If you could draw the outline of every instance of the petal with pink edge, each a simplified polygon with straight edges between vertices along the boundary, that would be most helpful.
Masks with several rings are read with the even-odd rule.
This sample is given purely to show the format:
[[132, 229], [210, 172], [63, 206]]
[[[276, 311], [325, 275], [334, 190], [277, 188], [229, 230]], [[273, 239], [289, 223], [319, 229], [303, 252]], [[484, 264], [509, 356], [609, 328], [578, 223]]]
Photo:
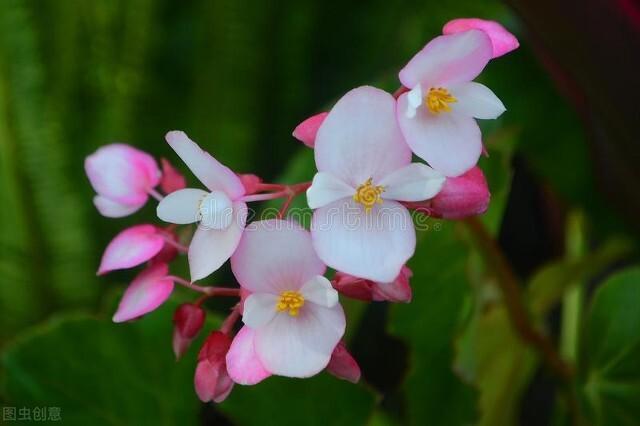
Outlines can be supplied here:
[[226, 356], [226, 362], [229, 375], [234, 382], [243, 385], [255, 385], [271, 375], [271, 373], [265, 369], [255, 352], [254, 341], [255, 331], [245, 325], [240, 330], [235, 337]]
[[316, 164], [319, 172], [328, 172], [354, 188], [371, 178], [376, 181], [399, 168], [410, 163], [411, 153], [404, 143], [395, 118], [395, 99], [388, 93], [370, 86], [363, 86], [350, 91], [339, 100], [329, 113], [318, 132], [314, 151]]
[[467, 82], [451, 88], [452, 95], [456, 97], [457, 102], [451, 104], [451, 109], [456, 113], [481, 119], [495, 119], [507, 110], [500, 100], [490, 89], [483, 85], [475, 82]]
[[118, 234], [108, 245], [103, 255], [99, 269], [97, 274], [101, 275], [113, 270], [130, 268], [141, 264], [147, 261], [160, 252], [163, 247], [165, 242], [163, 237], [154, 225], [144, 224], [128, 228]]
[[178, 224], [187, 224], [196, 222], [200, 220], [199, 208], [202, 200], [207, 196], [208, 192], [199, 189], [185, 188], [171, 193], [164, 197], [159, 203], [156, 210], [158, 216], [162, 221]]
[[147, 200], [147, 197], [141, 202], [129, 205], [116, 202], [104, 196], [97, 195], [93, 197], [93, 202], [100, 214], [106, 217], [115, 218], [125, 217], [137, 211], [144, 206]]
[[308, 205], [311, 209], [315, 209], [343, 198], [352, 196], [355, 192], [355, 189], [336, 177], [329, 173], [323, 172], [318, 172], [314, 177], [311, 185], [306, 192]]
[[240, 285], [249, 291], [279, 295], [282, 291], [297, 290], [312, 277], [324, 274], [326, 267], [318, 257], [313, 248], [310, 234], [297, 223], [289, 220], [275, 220], [255, 221], [248, 226], [236, 251], [231, 260], [231, 266], [234, 274]]
[[294, 137], [304, 143], [307, 147], [314, 148], [316, 136], [319, 128], [328, 114], [327, 112], [323, 112], [308, 118], [302, 122], [294, 129], [293, 134]]
[[362, 206], [351, 199], [341, 200], [316, 210], [313, 217], [311, 231], [314, 246], [321, 260], [334, 269], [359, 277], [382, 282], [390, 282], [398, 275], [403, 265], [414, 253], [416, 241], [413, 221], [407, 209], [394, 201], [386, 200], [381, 204], [376, 204], [368, 214]]
[[198, 179], [210, 190], [220, 190], [225, 192], [233, 201], [245, 194], [245, 189], [241, 181], [235, 173], [218, 161], [208, 153], [203, 150], [182, 131], [171, 131], [166, 134], [165, 139]]
[[323, 370], [329, 362], [334, 349], [344, 334], [345, 328], [345, 317], [341, 305], [337, 304], [331, 308], [326, 308], [312, 303], [304, 305], [297, 316], [292, 316], [286, 313], [280, 313], [267, 325], [257, 330], [255, 334], [255, 346], [256, 354], [266, 369], [277, 375], [302, 378], [312, 376]]
[[382, 179], [379, 184], [384, 186], [384, 192], [381, 194], [382, 198], [401, 201], [420, 201], [432, 198], [440, 191], [445, 180], [445, 177], [428, 166], [420, 163], [413, 163], [396, 171]]
[[516, 49], [520, 46], [516, 37], [497, 22], [493, 21], [476, 18], [459, 18], [448, 22], [443, 28], [443, 34], [452, 34], [467, 31], [471, 29], [476, 29], [484, 31], [488, 35], [491, 40], [493, 51], [493, 58], [499, 57]]
[[412, 88], [421, 83], [424, 90], [437, 86], [445, 86], [470, 81], [479, 75], [493, 55], [493, 50], [490, 38], [481, 30], [470, 30], [465, 32], [437, 37], [430, 41], [421, 51], [417, 53], [399, 73], [400, 80], [405, 87]]
[[172, 280], [167, 277], [169, 267], [165, 264], [156, 264], [144, 270], [134, 279], [126, 290], [121, 300], [117, 310], [113, 317], [113, 321], [117, 323], [131, 320], [137, 318], [154, 310], [167, 300], [173, 290], [174, 284]]
[[233, 217], [230, 226], [223, 230], [218, 230], [202, 226], [198, 227], [189, 246], [188, 256], [191, 278], [194, 281], [204, 278], [212, 273], [222, 266], [232, 255], [238, 246], [246, 223], [247, 215], [247, 205], [242, 202], [235, 202], [233, 205]]
[[147, 198], [147, 191], [156, 186], [159, 182], [161, 174], [154, 159], [148, 154], [125, 144], [112, 144], [100, 148], [85, 159], [85, 170], [91, 184], [97, 193], [115, 202], [126, 205], [143, 204]]
[[414, 118], [407, 118], [403, 112], [406, 108], [406, 95], [402, 95], [399, 99], [398, 120], [406, 141], [416, 155], [428, 162], [431, 167], [446, 176], [458, 176], [475, 166], [482, 151], [481, 132], [474, 118], [451, 112], [445, 112], [435, 115], [426, 108], [420, 108]]

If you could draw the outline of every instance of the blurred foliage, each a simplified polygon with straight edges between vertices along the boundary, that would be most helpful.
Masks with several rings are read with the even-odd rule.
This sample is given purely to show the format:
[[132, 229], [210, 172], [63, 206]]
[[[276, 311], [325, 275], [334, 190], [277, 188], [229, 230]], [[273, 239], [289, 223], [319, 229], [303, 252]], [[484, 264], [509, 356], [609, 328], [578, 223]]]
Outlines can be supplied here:
[[[535, 208], [559, 217], [561, 255], [524, 278], [524, 299], [536, 324], [545, 334], [558, 334], [549, 318], [560, 313], [563, 319], [559, 340], [565, 356], [578, 362], [575, 390], [585, 422], [600, 425], [630, 425], [639, 415], [637, 284], [640, 280], [637, 269], [612, 277], [596, 293], [585, 323], [583, 309], [593, 288], [618, 264], [637, 256], [634, 236], [598, 192], [582, 123], [538, 63], [519, 20], [496, 0], [431, 1], [419, 0], [352, 2], [302, 0], [246, 3], [220, 0], [175, 1], [165, 0], [5, 0], [0, 3], [0, 203], [0, 341], [5, 400], [18, 405], [61, 405], [67, 424], [161, 424], [230, 423], [238, 424], [509, 425], [519, 423], [523, 403], [536, 404], [527, 397], [533, 377], [541, 370], [537, 354], [518, 337], [510, 323], [493, 274], [482, 261], [481, 250], [471, 240], [463, 223], [430, 220], [412, 260], [414, 297], [410, 305], [345, 303], [349, 324], [347, 340], [355, 345], [366, 383], [355, 386], [325, 375], [305, 381], [271, 378], [256, 387], [236, 387], [227, 401], [215, 409], [199, 403], [191, 387], [197, 346], [178, 365], [171, 359], [171, 304], [135, 324], [113, 325], [101, 309], [112, 287], [121, 288], [134, 272], [119, 272], [97, 280], [95, 273], [103, 247], [119, 230], [134, 223], [155, 220], [153, 203], [131, 218], [111, 220], [100, 217], [91, 203], [92, 191], [82, 171], [84, 157], [108, 142], [125, 141], [185, 169], [163, 141], [165, 131], [180, 128], [235, 171], [256, 173], [269, 181], [288, 182], [308, 180], [314, 175], [312, 152], [290, 138], [293, 127], [305, 117], [327, 108], [348, 89], [366, 83], [395, 91], [398, 69], [452, 17], [473, 16], [499, 20], [519, 36], [522, 48], [490, 64], [480, 79], [497, 93], [509, 110], [499, 120], [481, 123], [489, 156], [480, 160], [492, 190], [492, 205], [482, 220], [493, 235], [506, 233], [516, 238], [538, 212], [518, 218], [518, 227], [505, 229], [503, 219], [510, 211], [514, 156], [523, 159], [546, 198]], [[559, 391], [558, 398], [558, 424], [569, 424], [565, 396]], [[215, 322], [229, 305], [215, 300], [209, 304]], [[231, 280], [227, 267], [206, 282]], [[387, 345], [400, 347], [398, 358], [388, 359]], [[302, 196], [293, 205], [304, 208]]]

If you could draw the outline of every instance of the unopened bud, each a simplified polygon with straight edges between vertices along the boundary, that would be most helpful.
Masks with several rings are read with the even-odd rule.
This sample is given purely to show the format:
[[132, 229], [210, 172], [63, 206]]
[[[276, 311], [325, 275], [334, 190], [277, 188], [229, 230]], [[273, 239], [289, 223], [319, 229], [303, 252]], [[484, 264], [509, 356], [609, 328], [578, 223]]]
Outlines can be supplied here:
[[178, 360], [186, 351], [203, 326], [206, 315], [205, 311], [199, 306], [192, 304], [186, 303], [179, 306], [175, 311], [173, 319], [174, 324], [173, 341], [173, 350]]

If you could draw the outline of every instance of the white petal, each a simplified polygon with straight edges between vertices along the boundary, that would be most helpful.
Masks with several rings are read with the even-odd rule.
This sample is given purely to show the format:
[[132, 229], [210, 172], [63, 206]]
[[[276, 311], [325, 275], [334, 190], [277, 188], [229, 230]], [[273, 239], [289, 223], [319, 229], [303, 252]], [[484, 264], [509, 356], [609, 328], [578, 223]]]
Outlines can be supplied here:
[[231, 264], [233, 272], [240, 285], [251, 292], [268, 293], [278, 295], [283, 291], [296, 291], [307, 281], [314, 276], [324, 274], [326, 267], [320, 260], [313, 249], [310, 234], [297, 223], [292, 221], [278, 220], [254, 221], [248, 226], [236, 251], [231, 260]]
[[469, 82], [451, 88], [451, 93], [458, 101], [451, 104], [452, 110], [459, 114], [470, 116], [480, 119], [494, 119], [500, 116], [506, 109], [502, 102], [490, 89], [483, 85], [475, 82]]
[[337, 304], [331, 308], [327, 308], [311, 303], [305, 305], [295, 317], [285, 313], [278, 314], [270, 323], [255, 331], [255, 349], [258, 357], [266, 369], [274, 374], [290, 377], [310, 377], [322, 371], [328, 364], [334, 349], [344, 334], [345, 326], [345, 317], [341, 305]]
[[220, 190], [228, 194], [231, 199], [235, 200], [245, 194], [245, 190], [239, 177], [231, 170], [218, 161], [207, 152], [203, 150], [182, 131], [171, 131], [166, 134], [165, 139], [198, 179], [211, 191]]
[[314, 176], [311, 187], [307, 191], [307, 198], [308, 204], [311, 209], [315, 209], [340, 199], [351, 196], [355, 193], [355, 189], [336, 177], [329, 173], [323, 172], [319, 172]]
[[421, 84], [418, 84], [412, 89], [408, 92], [408, 105], [414, 109], [415, 109], [422, 105], [423, 101], [423, 97]]
[[396, 101], [390, 94], [376, 88], [364, 86], [352, 90], [343, 96], [332, 109], [319, 129], [316, 138], [314, 153], [318, 171], [330, 173], [347, 184], [355, 188], [370, 178], [377, 181], [387, 174], [409, 163], [411, 159], [411, 152], [404, 142], [395, 118]]
[[94, 204], [102, 216], [114, 218], [124, 217], [129, 215], [137, 211], [144, 205], [146, 201], [141, 203], [131, 205], [127, 205], [116, 202], [108, 198], [102, 196], [96, 195], [93, 199]]
[[386, 200], [381, 204], [376, 204], [369, 213], [365, 213], [363, 206], [350, 199], [337, 201], [314, 211], [311, 231], [314, 246], [318, 255], [328, 266], [345, 273], [379, 282], [390, 282], [394, 280], [407, 260], [413, 255], [415, 248], [415, 231], [412, 219], [406, 208], [394, 201]]
[[247, 297], [244, 303], [243, 318], [242, 317], [244, 324], [254, 329], [260, 328], [272, 320], [277, 312], [275, 308], [278, 300], [278, 296], [272, 294], [262, 293], [254, 293]]
[[170, 193], [161, 200], [157, 207], [157, 215], [162, 221], [178, 224], [187, 224], [196, 222], [200, 220], [199, 207], [202, 200], [207, 196], [207, 192], [199, 189], [187, 188]]
[[247, 207], [245, 203], [236, 201], [233, 205], [234, 217], [230, 226], [224, 230], [215, 230], [202, 227], [198, 227], [194, 235], [189, 247], [188, 257], [192, 281], [204, 278], [214, 272], [227, 261], [237, 248], [245, 226], [247, 215]]
[[338, 293], [332, 286], [330, 281], [323, 276], [318, 275], [305, 283], [300, 290], [300, 292], [305, 299], [305, 303], [308, 301], [329, 308], [334, 306], [339, 302]]
[[381, 196], [386, 199], [402, 201], [420, 201], [432, 198], [439, 192], [445, 181], [445, 177], [425, 164], [417, 163], [413, 163], [405, 167], [396, 171], [382, 179], [379, 184], [385, 187], [385, 189]]

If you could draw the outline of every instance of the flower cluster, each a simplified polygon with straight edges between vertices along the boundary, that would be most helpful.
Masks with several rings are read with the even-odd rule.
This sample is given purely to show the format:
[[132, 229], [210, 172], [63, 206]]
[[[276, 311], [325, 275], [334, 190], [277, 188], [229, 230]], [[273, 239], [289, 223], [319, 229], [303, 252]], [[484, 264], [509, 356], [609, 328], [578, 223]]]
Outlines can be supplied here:
[[[307, 119], [295, 128], [293, 136], [314, 150], [317, 172], [312, 181], [286, 185], [265, 183], [255, 175], [235, 173], [199, 147], [181, 131], [170, 131], [165, 139], [202, 185], [187, 189], [184, 177], [164, 158], [160, 168], [153, 157], [125, 144], [113, 144], [100, 149], [86, 159], [85, 170], [95, 191], [94, 205], [104, 217], [122, 217], [138, 211], [151, 197], [158, 201], [157, 215], [166, 225], [142, 224], [125, 229], [112, 240], [105, 251], [97, 274], [147, 264], [125, 291], [113, 320], [117, 322], [130, 321], [153, 311], [170, 297], [176, 283], [199, 293], [197, 300], [179, 306], [174, 315], [173, 349], [178, 358], [184, 354], [204, 326], [207, 316], [201, 304], [210, 297], [227, 296], [240, 298], [220, 328], [207, 337], [199, 353], [194, 382], [200, 400], [222, 402], [235, 384], [253, 385], [272, 375], [305, 378], [325, 371], [357, 383], [361, 371], [342, 340], [347, 322], [338, 295], [366, 301], [410, 302], [412, 295], [409, 283], [412, 273], [406, 264], [415, 252], [416, 234], [411, 211], [435, 217], [455, 219], [484, 213], [491, 198], [483, 172], [475, 165], [484, 149], [476, 119], [494, 119], [506, 110], [501, 102], [487, 87], [472, 81], [492, 59], [518, 47], [518, 41], [498, 23], [474, 19], [460, 19], [449, 22], [441, 35], [427, 44], [398, 74], [402, 85], [394, 95], [368, 85], [348, 91], [330, 110]], [[305, 192], [313, 217], [309, 231], [286, 216], [291, 199]], [[276, 219], [248, 221], [249, 203], [284, 198], [283, 206]], [[239, 287], [195, 284], [220, 268], [228, 259]], [[189, 280], [169, 273], [169, 263], [186, 253], [190, 270]], [[412, 161], [413, 154], [427, 163]], [[335, 272], [327, 279], [327, 266]]]

